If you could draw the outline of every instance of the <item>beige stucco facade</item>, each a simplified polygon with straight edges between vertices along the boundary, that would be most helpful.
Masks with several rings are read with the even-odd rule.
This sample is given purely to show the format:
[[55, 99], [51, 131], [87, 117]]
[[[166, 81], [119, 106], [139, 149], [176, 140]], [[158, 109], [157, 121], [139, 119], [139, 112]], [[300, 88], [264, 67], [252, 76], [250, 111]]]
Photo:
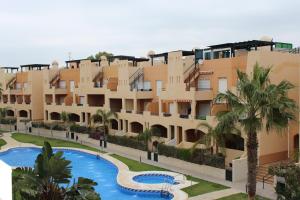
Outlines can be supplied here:
[[[111, 123], [111, 129], [115, 132], [123, 132], [129, 135], [136, 135], [147, 128], [154, 127], [159, 128], [162, 137], [159, 139], [169, 145], [173, 145], [184, 148], [190, 147], [205, 134], [206, 130], [202, 128], [197, 132], [196, 126], [203, 121], [214, 126], [214, 115], [220, 110], [225, 109], [223, 104], [212, 105], [212, 100], [219, 92], [225, 89], [235, 91], [237, 79], [236, 70], [239, 69], [250, 74], [256, 62], [264, 66], [272, 66], [271, 81], [275, 83], [285, 79], [297, 86], [294, 90], [290, 92], [289, 96], [299, 103], [299, 81], [300, 55], [283, 52], [272, 51], [268, 48], [258, 48], [257, 50], [245, 51], [236, 51], [234, 55], [216, 59], [203, 59], [195, 64], [195, 56], [191, 52], [179, 51], [168, 52], [159, 57], [152, 56], [150, 60], [142, 59], [118, 57], [111, 62], [102, 57], [101, 61], [87, 60], [68, 61], [66, 67], [59, 66], [55, 61], [49, 69], [10, 74], [0, 71], [1, 84], [5, 87], [11, 79], [16, 78], [15, 84], [28, 82], [28, 87], [19, 91], [5, 88], [1, 100], [1, 107], [7, 106], [12, 109], [18, 118], [21, 110], [27, 111], [32, 120], [42, 119], [47, 122], [60, 120], [59, 114], [63, 111], [69, 112], [76, 123], [87, 126], [91, 123], [91, 116], [99, 109], [112, 110], [118, 114], [118, 118]], [[281, 133], [259, 133], [259, 160], [261, 164], [289, 158], [298, 146], [297, 140], [299, 129], [298, 120], [290, 123], [289, 128]], [[244, 149], [226, 149], [226, 164], [231, 163], [233, 159], [245, 155]], [[21, 96], [30, 95], [30, 104], [22, 103], [11, 103], [10, 96], [16, 93]]]

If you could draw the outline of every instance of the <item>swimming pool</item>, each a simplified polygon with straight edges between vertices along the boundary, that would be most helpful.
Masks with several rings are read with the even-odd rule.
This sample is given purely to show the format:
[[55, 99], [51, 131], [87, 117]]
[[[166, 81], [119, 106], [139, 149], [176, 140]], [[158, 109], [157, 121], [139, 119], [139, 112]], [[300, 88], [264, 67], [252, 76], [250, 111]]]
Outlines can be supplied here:
[[[116, 179], [118, 171], [117, 167], [110, 162], [102, 158], [97, 159], [95, 155], [90, 154], [74, 150], [54, 149], [54, 151], [63, 151], [66, 158], [72, 162], [72, 174], [75, 179], [80, 176], [92, 179], [99, 184], [95, 188], [97, 192], [99, 192], [102, 200], [114, 199], [115, 200], [151, 200], [162, 200], [171, 199], [172, 197], [165, 198], [161, 197], [161, 193], [159, 192], [135, 191], [129, 190], [123, 187], [119, 186]], [[17, 148], [13, 148], [4, 152], [0, 152], [0, 160], [2, 160], [11, 166], [24, 166], [33, 167], [36, 156], [40, 153], [41, 149], [37, 148], [28, 148], [21, 147]]]
[[137, 182], [151, 184], [159, 184], [164, 183], [175, 184], [173, 185], [178, 184], [175, 181], [173, 176], [161, 174], [143, 174], [132, 177], [134, 178], [132, 179]]

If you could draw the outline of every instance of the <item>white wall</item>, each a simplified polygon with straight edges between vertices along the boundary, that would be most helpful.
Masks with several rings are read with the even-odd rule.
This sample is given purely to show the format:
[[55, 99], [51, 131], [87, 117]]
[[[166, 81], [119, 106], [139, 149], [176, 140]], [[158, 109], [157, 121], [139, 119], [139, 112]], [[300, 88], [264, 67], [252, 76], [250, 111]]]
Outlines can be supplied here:
[[12, 168], [2, 161], [0, 159], [0, 200], [12, 200]]
[[247, 180], [247, 158], [239, 158], [241, 159], [236, 159], [232, 161], [232, 183], [239, 182]]

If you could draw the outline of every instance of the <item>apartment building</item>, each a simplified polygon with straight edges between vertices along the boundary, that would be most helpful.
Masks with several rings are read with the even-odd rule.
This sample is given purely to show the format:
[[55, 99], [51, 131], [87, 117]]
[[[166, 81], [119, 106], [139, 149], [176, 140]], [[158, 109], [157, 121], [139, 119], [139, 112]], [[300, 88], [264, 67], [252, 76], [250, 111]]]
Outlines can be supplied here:
[[[1, 99], [1, 106], [8, 105], [12, 108], [13, 115], [19, 117], [23, 116], [23, 110], [27, 112], [27, 116], [33, 120], [43, 118], [45, 122], [60, 121], [60, 112], [65, 111], [69, 113], [72, 120], [81, 125], [87, 126], [92, 123], [91, 116], [99, 109], [110, 110], [118, 114], [118, 119], [111, 121], [111, 131], [118, 135], [136, 135], [148, 128], [154, 127], [159, 130], [161, 137], [156, 139], [167, 144], [183, 148], [189, 148], [207, 132], [204, 128], [196, 129], [199, 123], [215, 124], [214, 114], [226, 107], [222, 102], [215, 104], [211, 103], [218, 92], [224, 92], [229, 89], [235, 92], [237, 80], [236, 70], [239, 69], [250, 74], [256, 62], [264, 66], [272, 66], [271, 81], [277, 83], [286, 78], [295, 85], [299, 85], [300, 53], [294, 50], [270, 41], [254, 40], [243, 42], [219, 44], [210, 46], [204, 49], [196, 49], [192, 51], [181, 50], [156, 54], [150, 51], [147, 58], [138, 58], [130, 56], [116, 56], [108, 58], [103, 57], [99, 60], [91, 60], [85, 59], [67, 61], [64, 67], [58, 66], [58, 62], [53, 62], [50, 68], [42, 70], [29, 70], [25, 72], [11, 73], [1, 73], [2, 85], [6, 86]], [[286, 159], [293, 154], [294, 150], [299, 148], [299, 121], [291, 121], [287, 130], [280, 134], [263, 132], [259, 134], [259, 160], [260, 164]], [[226, 141], [226, 164], [230, 163], [233, 159], [245, 155], [245, 135], [240, 136], [232, 136], [231, 140]], [[15, 103], [13, 95], [20, 96], [11, 93], [10, 85], [21, 87], [17, 83], [23, 85], [28, 82], [27, 88], [39, 87], [39, 90], [30, 90], [22, 95], [22, 106], [27, 106], [25, 99], [30, 96], [31, 103], [25, 108]], [[289, 93], [289, 96], [299, 103], [299, 86]], [[32, 78], [33, 73], [42, 73], [41, 80]], [[41, 104], [33, 103], [38, 100]], [[39, 116], [35, 110], [39, 110]]]
[[3, 90], [2, 95], [0, 99], [0, 107], [4, 107], [8, 109], [7, 116], [11, 117], [15, 117], [20, 120], [43, 120], [43, 89], [42, 85], [43, 81], [43, 76], [42, 69], [49, 69], [49, 65], [45, 64], [32, 64], [28, 65], [21, 65], [20, 68], [16, 67], [4, 67], [0, 69], [0, 82]]

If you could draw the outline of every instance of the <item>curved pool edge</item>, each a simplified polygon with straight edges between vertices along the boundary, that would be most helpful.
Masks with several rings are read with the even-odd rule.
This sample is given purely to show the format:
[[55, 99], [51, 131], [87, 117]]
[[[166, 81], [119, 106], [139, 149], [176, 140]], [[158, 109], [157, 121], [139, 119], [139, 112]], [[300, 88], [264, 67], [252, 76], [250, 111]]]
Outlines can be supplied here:
[[[58, 149], [73, 150], [86, 153], [93, 155], [99, 155], [104, 159], [112, 163], [118, 170], [117, 177], [117, 181], [118, 185], [124, 188], [129, 190], [138, 191], [157, 192], [164, 191], [168, 192], [173, 196], [172, 200], [187, 200], [189, 195], [179, 188], [187, 187], [191, 185], [183, 185], [177, 186], [166, 191], [164, 188], [166, 188], [166, 184], [148, 184], [138, 183], [132, 180], [134, 176], [139, 175], [150, 173], [154, 173], [165, 174], [172, 176], [178, 175], [178, 173], [171, 172], [167, 171], [144, 171], [138, 172], [130, 171], [128, 166], [124, 163], [117, 159], [111, 156], [107, 153], [96, 152], [89, 150], [77, 148], [69, 147], [53, 147], [53, 149]], [[23, 145], [1, 149], [0, 152], [1, 153], [5, 152], [11, 149], [18, 148], [37, 148], [41, 149], [43, 147], [30, 144], [21, 144]]]

